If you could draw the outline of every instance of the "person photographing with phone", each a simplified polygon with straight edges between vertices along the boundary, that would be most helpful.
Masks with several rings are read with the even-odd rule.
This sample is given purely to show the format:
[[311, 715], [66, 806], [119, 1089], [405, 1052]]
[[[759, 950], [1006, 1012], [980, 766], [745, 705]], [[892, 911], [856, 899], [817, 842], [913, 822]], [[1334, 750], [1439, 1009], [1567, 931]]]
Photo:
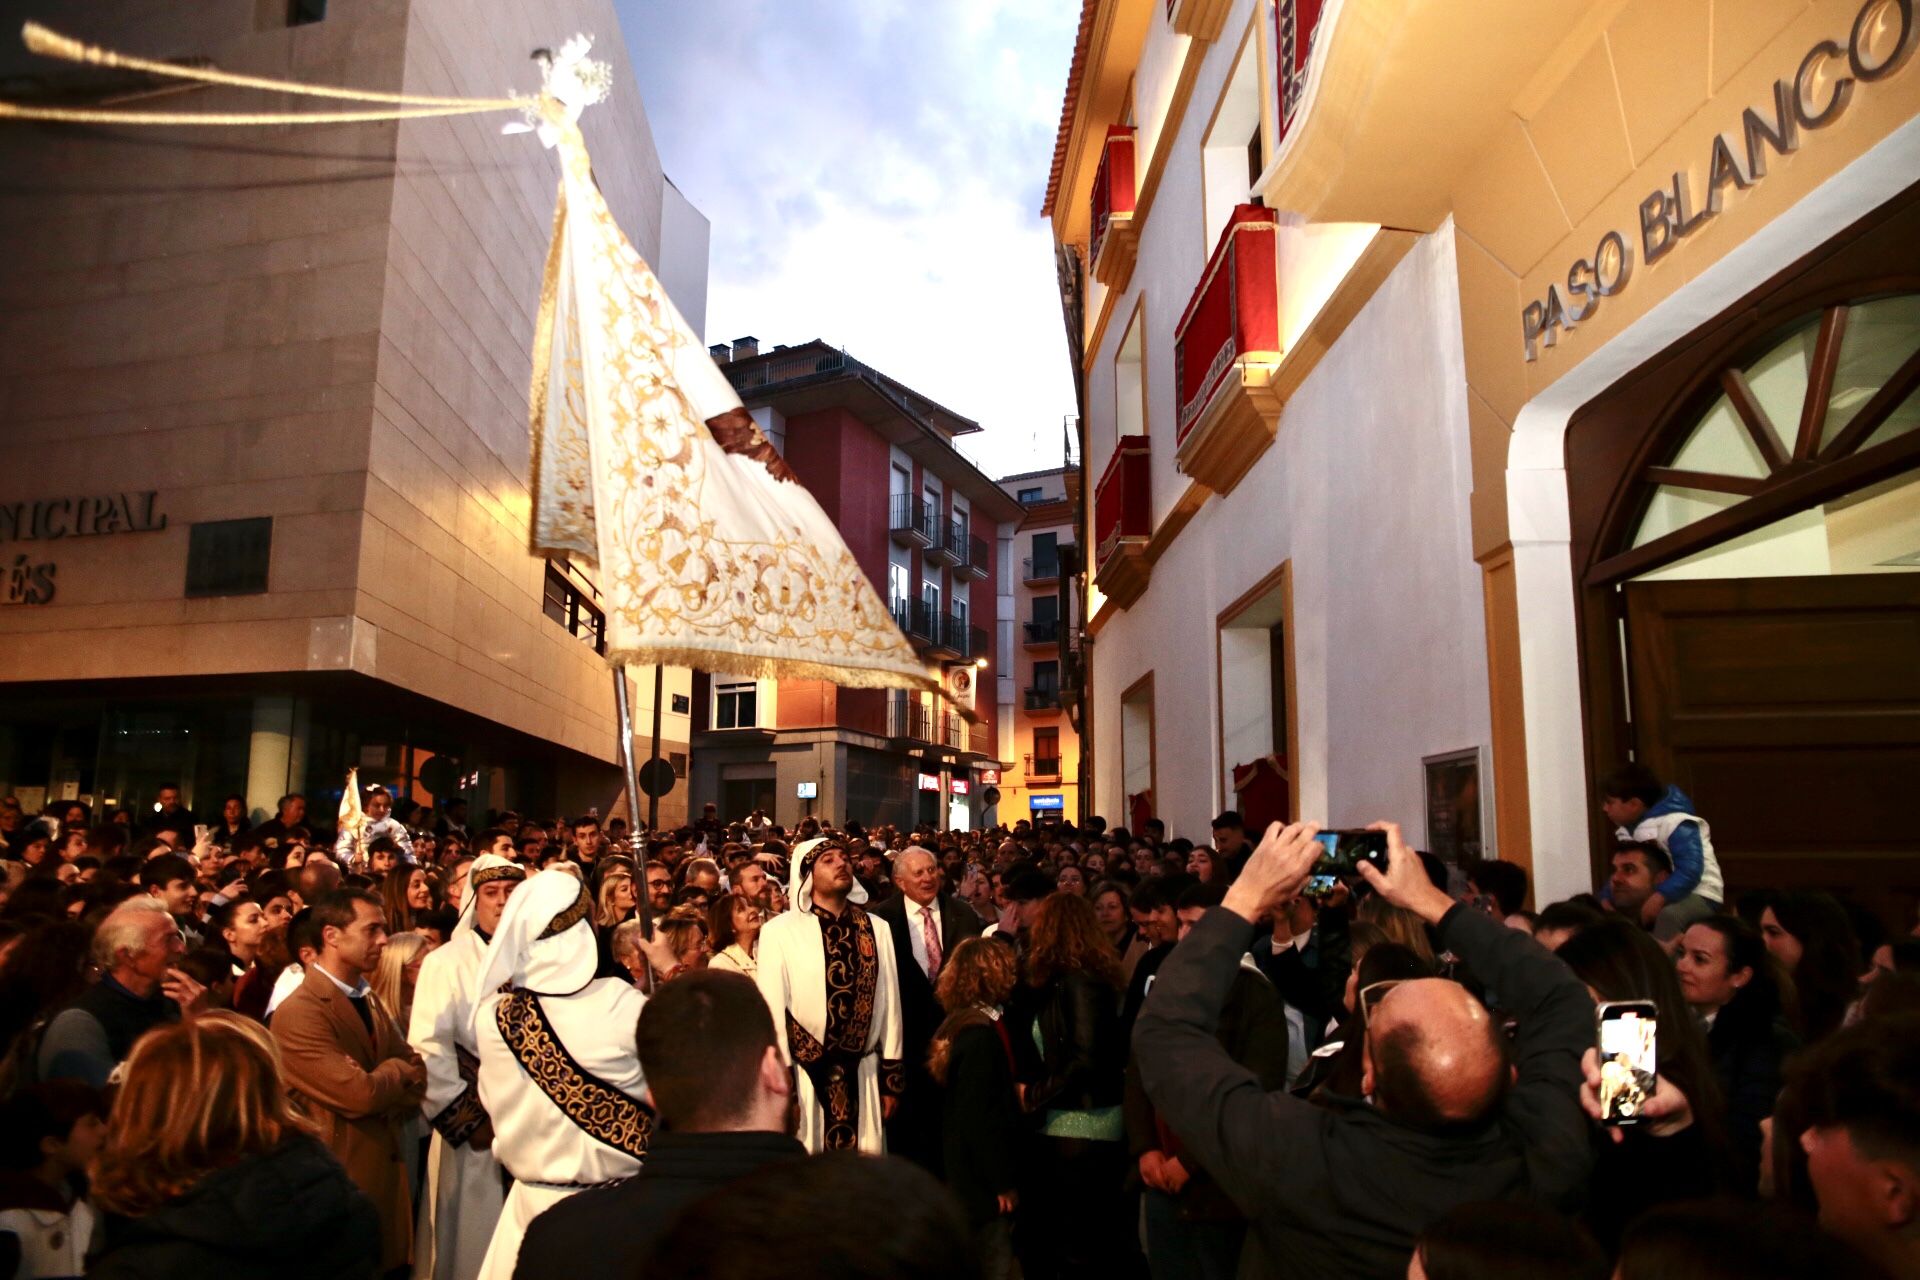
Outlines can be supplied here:
[[1321, 1104], [1265, 1089], [1253, 1073], [1233, 1062], [1216, 1037], [1223, 1006], [1258, 926], [1297, 894], [1328, 851], [1313, 824], [1271, 825], [1219, 908], [1206, 913], [1163, 964], [1133, 1031], [1140, 1079], [1157, 1112], [1247, 1213], [1268, 1267], [1293, 1275], [1403, 1276], [1418, 1233], [1450, 1209], [1466, 1202], [1522, 1196], [1555, 1205], [1579, 1191], [1591, 1162], [1586, 1118], [1578, 1101], [1582, 1055], [1594, 1042], [1593, 1002], [1573, 973], [1527, 936], [1456, 902], [1433, 884], [1393, 823], [1371, 826], [1385, 839], [1384, 857], [1369, 849], [1354, 864], [1371, 890], [1439, 929], [1441, 943], [1503, 999], [1504, 1011], [1519, 1019], [1511, 1045], [1488, 1010], [1465, 987], [1437, 977], [1382, 985], [1359, 993], [1365, 1026], [1362, 1098], [1332, 1098]]

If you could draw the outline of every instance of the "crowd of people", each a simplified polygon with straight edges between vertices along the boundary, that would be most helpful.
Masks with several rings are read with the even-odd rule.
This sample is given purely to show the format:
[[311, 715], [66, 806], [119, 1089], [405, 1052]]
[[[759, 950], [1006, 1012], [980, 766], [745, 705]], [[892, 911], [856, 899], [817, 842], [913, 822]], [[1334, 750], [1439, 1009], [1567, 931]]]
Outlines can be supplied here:
[[[1593, 893], [1531, 907], [1526, 869], [1493, 859], [1452, 867], [1375, 823], [1377, 855], [1333, 870], [1317, 827], [1275, 824], [1253, 834], [1227, 812], [1199, 840], [1087, 821], [964, 832], [703, 815], [677, 830], [629, 832], [623, 823], [410, 806], [376, 785], [335, 831], [320, 830], [299, 794], [255, 825], [238, 795], [203, 822], [167, 787], [145, 821], [101, 820], [71, 801], [31, 814], [0, 798], [0, 1278], [236, 1276], [529, 1280], [842, 1275], [1217, 1280], [1238, 1276], [1617, 1277], [1920, 1277], [1920, 923], [1824, 892], [1729, 884], [1690, 799], [1638, 765], [1600, 783], [1619, 842]], [[1620, 1063], [1600, 1049], [1597, 1009], [1640, 1010], [1655, 1059], [1621, 1107]]]

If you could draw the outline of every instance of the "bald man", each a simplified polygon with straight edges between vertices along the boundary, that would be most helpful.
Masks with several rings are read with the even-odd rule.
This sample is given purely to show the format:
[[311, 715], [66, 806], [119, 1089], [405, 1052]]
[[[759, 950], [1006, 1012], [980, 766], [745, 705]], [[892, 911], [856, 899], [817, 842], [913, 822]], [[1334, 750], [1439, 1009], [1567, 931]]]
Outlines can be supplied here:
[[1519, 1022], [1510, 1051], [1496, 1018], [1463, 987], [1444, 979], [1414, 980], [1367, 994], [1363, 1099], [1345, 1100], [1334, 1110], [1264, 1088], [1251, 1072], [1233, 1062], [1217, 1038], [1222, 1009], [1257, 927], [1299, 892], [1320, 850], [1313, 825], [1272, 826], [1219, 907], [1207, 913], [1162, 965], [1134, 1029], [1133, 1045], [1142, 1084], [1162, 1120], [1246, 1212], [1268, 1258], [1284, 1261], [1290, 1275], [1404, 1276], [1415, 1238], [1426, 1226], [1460, 1203], [1523, 1196], [1550, 1204], [1566, 1201], [1584, 1182], [1591, 1162], [1587, 1123], [1579, 1103], [1580, 1059], [1595, 1037], [1592, 998], [1565, 965], [1525, 935], [1456, 902], [1432, 884], [1393, 824], [1378, 823], [1388, 834], [1389, 869], [1360, 868], [1372, 890], [1438, 929], [1440, 945], [1455, 954]]
[[929, 1045], [944, 1016], [933, 989], [945, 960], [962, 941], [980, 935], [985, 925], [976, 912], [945, 887], [936, 856], [922, 845], [910, 845], [897, 855], [892, 868], [895, 892], [871, 910], [887, 922], [895, 953], [905, 1042], [906, 1089], [887, 1128], [888, 1150], [940, 1173], [941, 1092], [926, 1069]]

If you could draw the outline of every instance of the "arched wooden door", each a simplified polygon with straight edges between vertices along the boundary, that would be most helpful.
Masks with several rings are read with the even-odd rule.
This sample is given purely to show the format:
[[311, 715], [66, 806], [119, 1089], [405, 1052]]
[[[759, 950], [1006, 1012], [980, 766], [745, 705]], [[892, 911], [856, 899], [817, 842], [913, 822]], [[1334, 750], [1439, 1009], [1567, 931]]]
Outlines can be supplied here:
[[1876, 221], [1602, 397], [1568, 446], [1577, 542], [1585, 542], [1580, 597], [1590, 762], [1597, 774], [1631, 754], [1686, 790], [1711, 826], [1731, 895], [1765, 886], [1848, 889], [1905, 932], [1920, 894], [1920, 837], [1906, 800], [1920, 774], [1920, 239], [1920, 199]]

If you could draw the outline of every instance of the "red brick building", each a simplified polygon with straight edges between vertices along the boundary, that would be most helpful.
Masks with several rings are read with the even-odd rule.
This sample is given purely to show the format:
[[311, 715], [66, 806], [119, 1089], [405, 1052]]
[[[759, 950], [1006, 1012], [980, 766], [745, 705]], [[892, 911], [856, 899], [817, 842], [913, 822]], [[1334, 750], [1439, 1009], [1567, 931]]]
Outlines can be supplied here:
[[712, 348], [746, 406], [825, 510], [919, 652], [976, 692], [973, 725], [940, 699], [898, 691], [846, 689], [822, 682], [695, 676], [691, 804], [716, 803], [725, 819], [739, 818], [758, 808], [785, 825], [811, 814], [844, 822], [978, 826], [995, 820], [977, 771], [1000, 763], [1002, 726], [1011, 722], [1010, 634], [1002, 635], [1008, 549], [1021, 505], [957, 452], [952, 440], [980, 426], [819, 340], [761, 353], [754, 338]]

